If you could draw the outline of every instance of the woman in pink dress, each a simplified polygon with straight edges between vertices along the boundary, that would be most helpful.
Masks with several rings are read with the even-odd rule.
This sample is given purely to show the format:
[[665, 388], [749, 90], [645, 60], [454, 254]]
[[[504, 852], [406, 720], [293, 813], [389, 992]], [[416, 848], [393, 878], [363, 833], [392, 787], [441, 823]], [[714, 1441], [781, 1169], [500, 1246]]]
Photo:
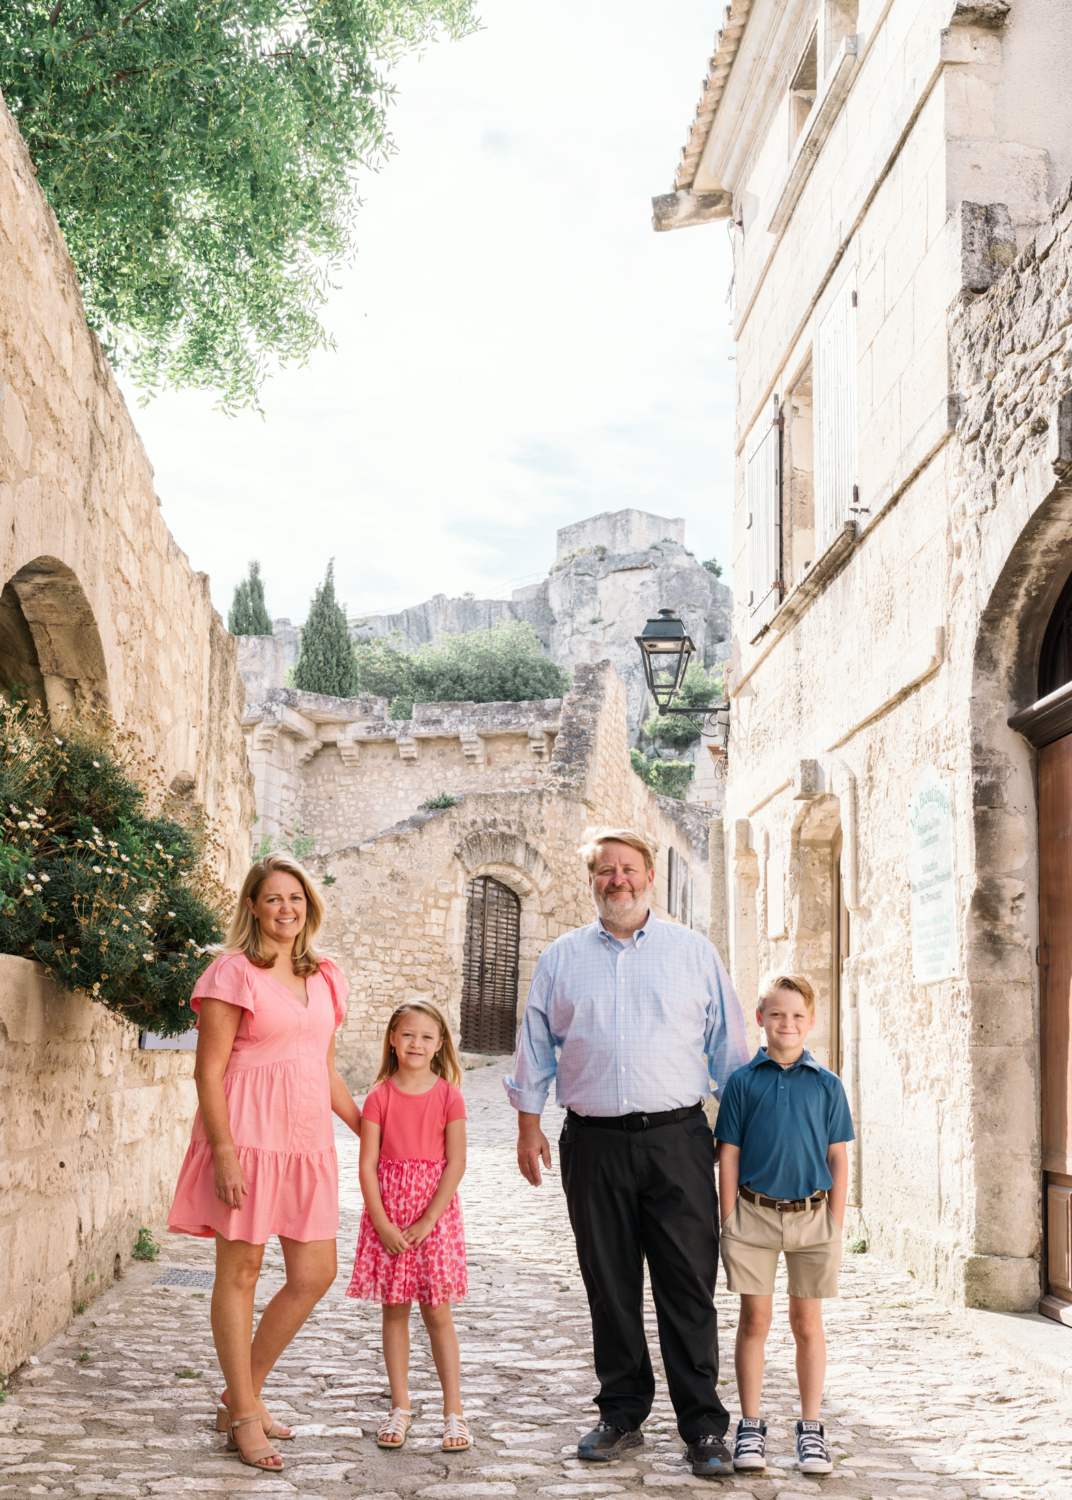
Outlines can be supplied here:
[[[338, 1172], [331, 1112], [360, 1133], [360, 1111], [335, 1067], [335, 1032], [343, 1019], [348, 986], [338, 966], [316, 953], [312, 942], [323, 918], [323, 903], [309, 876], [290, 858], [276, 852], [255, 863], [245, 880], [225, 946], [196, 984], [191, 1004], [200, 1017], [195, 1074], [199, 1104], [169, 1219], [170, 1231], [216, 1238], [216, 1275], [211, 1307], [213, 1337], [226, 1384], [216, 1424], [243, 1462], [274, 1474], [284, 1463], [266, 1438], [288, 1439], [293, 1434], [272, 1419], [259, 1396], [264, 1380], [335, 1278], [338, 1224]], [[287, 1280], [264, 1311], [253, 1335], [254, 1296], [266, 1241], [273, 1233], [280, 1238]]]

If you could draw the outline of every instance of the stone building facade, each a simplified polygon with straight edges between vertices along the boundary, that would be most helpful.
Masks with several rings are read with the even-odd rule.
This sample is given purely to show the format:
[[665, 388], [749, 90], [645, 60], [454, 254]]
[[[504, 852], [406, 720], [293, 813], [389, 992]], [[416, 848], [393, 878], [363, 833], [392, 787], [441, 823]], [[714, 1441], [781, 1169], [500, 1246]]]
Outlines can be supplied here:
[[[21, 137], [0, 100], [0, 689], [19, 684], [54, 714], [101, 705], [137, 735], [175, 789], [202, 802], [222, 835], [226, 880], [238, 880], [247, 854], [253, 802], [240, 721], [243, 690], [237, 673], [235, 644], [211, 607], [207, 575], [195, 572], [165, 527], [153, 485], [153, 472], [99, 343], [86, 325], [75, 274], [53, 216], [43, 200]], [[139, 1227], [162, 1215], [185, 1143], [195, 1103], [189, 1053], [138, 1050], [138, 1033], [86, 998], [58, 990], [32, 962], [3, 956], [0, 975], [0, 1371], [9, 1371], [50, 1336], [127, 1262]]]
[[1072, 660], [1062, 646], [1072, 556], [1068, 478], [1072, 461], [1071, 214], [1072, 118], [1060, 101], [1072, 43], [1062, 8], [1037, 0], [981, 5], [902, 0], [733, 0], [672, 193], [654, 200], [657, 229], [726, 217], [734, 221], [737, 442], [735, 609], [730, 691], [733, 710], [726, 816], [732, 970], [742, 997], [753, 995], [762, 972], [790, 965], [808, 972], [820, 998], [814, 1051], [846, 1081], [859, 1139], [851, 1150], [850, 1227], [952, 1302], [1072, 1318], [1072, 1146], [1068, 1140], [1069, 966], [1064, 953], [1072, 915], [1061, 903], [1072, 881], [1061, 839], [1072, 777], [1062, 761]]
[[[247, 707], [245, 720], [260, 815], [257, 835], [288, 838], [325, 882], [325, 945], [340, 958], [351, 985], [350, 1010], [336, 1046], [340, 1067], [354, 1089], [366, 1087], [376, 1072], [387, 1016], [404, 999], [427, 996], [443, 1007], [465, 1046], [485, 1050], [467, 1034], [466, 1005], [475, 1005], [474, 905], [492, 881], [492, 893], [513, 924], [512, 950], [506, 954], [506, 1023], [489, 1051], [511, 1048], [536, 959], [549, 940], [593, 918], [584, 867], [576, 854], [587, 826], [604, 823], [638, 827], [658, 850], [654, 904], [656, 912], [699, 928], [721, 941], [722, 888], [712, 891], [708, 812], [655, 794], [634, 774], [628, 759], [626, 690], [609, 661], [575, 668], [573, 689], [565, 698], [518, 704], [417, 704], [412, 721], [388, 721], [384, 698], [336, 699], [279, 688]], [[423, 807], [434, 799], [450, 805]]]

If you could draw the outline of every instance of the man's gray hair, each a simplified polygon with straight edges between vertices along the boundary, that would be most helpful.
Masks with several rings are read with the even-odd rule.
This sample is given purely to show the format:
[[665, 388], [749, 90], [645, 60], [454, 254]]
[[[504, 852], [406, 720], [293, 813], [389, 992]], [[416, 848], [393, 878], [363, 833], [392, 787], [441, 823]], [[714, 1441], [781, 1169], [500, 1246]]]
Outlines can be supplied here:
[[593, 870], [602, 845], [608, 842], [618, 842], [624, 844], [640, 853], [645, 863], [646, 870], [651, 871], [655, 868], [655, 853], [650, 842], [634, 830], [604, 826], [596, 828], [585, 829], [584, 840], [578, 852], [585, 861], [589, 872]]

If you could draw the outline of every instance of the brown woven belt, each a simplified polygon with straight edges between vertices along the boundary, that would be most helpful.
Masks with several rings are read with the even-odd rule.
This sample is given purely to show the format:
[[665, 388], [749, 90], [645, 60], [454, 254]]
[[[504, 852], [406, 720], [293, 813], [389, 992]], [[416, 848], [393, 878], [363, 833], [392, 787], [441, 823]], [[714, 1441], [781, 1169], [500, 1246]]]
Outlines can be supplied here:
[[738, 1188], [739, 1195], [747, 1201], [762, 1207], [775, 1209], [780, 1212], [799, 1212], [822, 1203], [826, 1197], [826, 1190], [820, 1190], [809, 1198], [798, 1200], [778, 1200], [756, 1193], [743, 1185]]

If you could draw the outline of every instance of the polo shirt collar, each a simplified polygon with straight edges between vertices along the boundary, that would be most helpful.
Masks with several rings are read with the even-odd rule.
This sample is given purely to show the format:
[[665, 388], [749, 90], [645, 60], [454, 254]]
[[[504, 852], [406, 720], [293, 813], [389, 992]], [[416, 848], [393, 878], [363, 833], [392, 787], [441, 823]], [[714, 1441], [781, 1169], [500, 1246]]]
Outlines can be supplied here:
[[[769, 1056], [765, 1049], [759, 1048], [747, 1066], [754, 1069], [769, 1063], [781, 1069], [781, 1065], [774, 1062]], [[822, 1071], [821, 1067], [809, 1051], [805, 1048], [802, 1055], [792, 1067], [804, 1066], [816, 1071]]]
[[630, 938], [625, 940], [616, 938], [606, 928], [601, 917], [597, 915], [596, 930], [601, 939], [608, 941], [612, 939], [616, 942], [632, 943], [638, 947], [646, 940], [654, 925], [654, 920], [650, 907], [644, 925], [633, 933]]

